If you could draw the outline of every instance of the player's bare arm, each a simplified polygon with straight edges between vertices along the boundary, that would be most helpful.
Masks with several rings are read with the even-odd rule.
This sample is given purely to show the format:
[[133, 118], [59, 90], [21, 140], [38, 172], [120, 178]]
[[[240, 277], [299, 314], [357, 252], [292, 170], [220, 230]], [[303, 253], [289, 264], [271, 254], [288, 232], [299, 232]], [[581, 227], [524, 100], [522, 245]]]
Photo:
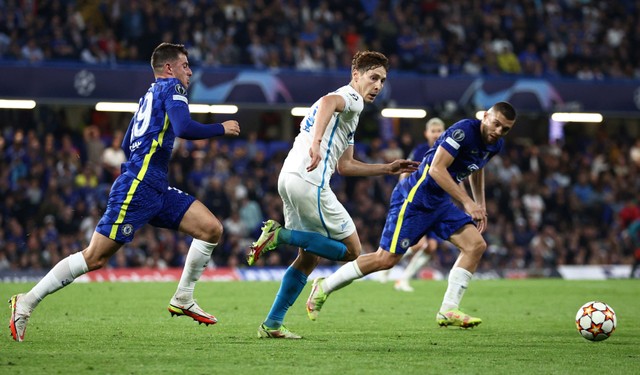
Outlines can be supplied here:
[[454, 158], [447, 150], [442, 147], [438, 147], [434, 156], [434, 158], [428, 172], [431, 177], [437, 182], [440, 187], [450, 194], [452, 198], [460, 202], [463, 206], [466, 212], [471, 216], [473, 220], [479, 221], [484, 219], [485, 210], [470, 197], [464, 188], [451, 177], [447, 169], [453, 163]]
[[398, 159], [388, 164], [390, 170], [386, 174], [395, 175], [401, 175], [405, 174], [408, 175], [414, 172], [419, 168], [420, 162], [406, 159]]
[[469, 176], [470, 186], [473, 198], [475, 202], [481, 206], [486, 210], [485, 197], [485, 188], [484, 169], [480, 169]]
[[311, 148], [309, 150], [309, 155], [311, 159], [310, 163], [307, 168], [308, 173], [309, 172], [313, 171], [318, 165], [321, 159], [320, 151], [320, 147], [323, 137], [333, 113], [343, 111], [346, 104], [344, 98], [338, 95], [327, 95], [321, 98], [314, 126], [314, 136]]
[[478, 222], [478, 230], [482, 233], [486, 230], [487, 226], [487, 216], [485, 198], [484, 170], [485, 169], [480, 169], [469, 176], [470, 185], [472, 194], [475, 202], [484, 210], [484, 219], [479, 221]]
[[409, 160], [401, 159], [385, 164], [371, 164], [362, 162], [358, 160], [354, 159], [354, 146], [349, 146], [340, 158], [337, 165], [337, 172], [344, 176], [368, 176], [391, 175], [395, 175], [403, 173], [411, 173], [417, 169], [419, 165], [419, 162]]

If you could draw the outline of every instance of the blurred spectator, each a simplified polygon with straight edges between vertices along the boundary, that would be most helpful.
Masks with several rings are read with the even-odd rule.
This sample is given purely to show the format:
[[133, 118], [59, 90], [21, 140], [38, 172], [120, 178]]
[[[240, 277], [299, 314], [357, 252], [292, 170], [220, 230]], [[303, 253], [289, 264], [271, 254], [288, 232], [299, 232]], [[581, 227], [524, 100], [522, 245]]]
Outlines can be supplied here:
[[399, 147], [398, 142], [394, 139], [390, 139], [387, 143], [387, 145], [382, 152], [382, 156], [385, 163], [388, 163], [398, 159], [401, 159], [405, 157], [403, 150]]
[[105, 147], [106, 148], [101, 138], [100, 131], [98, 127], [94, 125], [90, 125], [84, 128], [83, 133], [84, 146], [86, 150], [86, 161], [91, 164], [95, 166], [100, 166], [102, 163], [102, 158]]
[[123, 134], [122, 131], [116, 131], [113, 136], [109, 147], [105, 148], [102, 154], [102, 165], [104, 168], [107, 178], [107, 183], [111, 183], [121, 174], [120, 165], [126, 161], [126, 156], [124, 152], [121, 148]]
[[526, 75], [533, 76], [541, 76], [543, 72], [543, 66], [542, 61], [536, 49], [536, 45], [532, 42], [527, 44], [525, 51], [520, 52], [518, 56], [519, 63], [522, 68], [522, 73]]
[[249, 231], [245, 223], [240, 217], [238, 210], [233, 210], [230, 216], [223, 220], [223, 225], [226, 235], [239, 237], [241, 238], [248, 237]]
[[264, 218], [259, 204], [254, 200], [250, 199], [246, 186], [239, 185], [236, 191], [236, 199], [238, 202], [238, 212], [241, 219], [248, 231], [252, 234], [258, 230]]
[[[586, 80], [640, 78], [640, 60], [637, 47], [640, 4], [630, 1], [517, 3], [482, 0], [465, 8], [466, 3], [386, 1], [345, 3], [331, 0], [298, 2], [230, 1], [224, 3], [181, 1], [172, 13], [169, 1], [140, 0], [128, 3], [112, 2], [43, 2], [34, 7], [32, 2], [0, 1], [0, 60], [14, 60], [21, 64], [62, 60], [95, 64], [146, 63], [146, 40], [182, 42], [204, 66], [250, 66], [312, 70], [349, 67], [354, 49], [377, 48], [395, 62], [395, 69], [447, 76], [456, 75], [500, 74], [579, 78]], [[629, 227], [640, 219], [636, 193], [640, 185], [640, 140], [609, 134], [610, 140], [590, 149], [561, 144], [510, 145], [487, 169], [487, 205], [496, 221], [486, 234], [491, 250], [481, 267], [489, 269], [494, 265], [531, 269], [556, 265], [607, 262], [634, 263]], [[0, 268], [42, 268], [83, 247], [88, 235], [77, 226], [90, 227], [95, 215], [103, 210], [110, 183], [120, 174], [120, 164], [125, 161], [121, 131], [113, 132], [101, 114], [92, 114], [92, 126], [75, 130], [64, 116], [53, 113], [45, 122], [44, 133], [5, 123], [0, 136]], [[216, 141], [201, 143], [183, 142], [176, 147], [171, 167], [172, 184], [198, 196], [222, 220], [238, 216], [247, 227], [249, 237], [229, 234], [220, 245], [226, 252], [216, 256], [216, 263], [241, 266], [251, 234], [265, 217], [281, 217], [276, 177], [285, 154], [276, 151], [283, 121], [273, 113], [265, 116], [263, 128], [241, 146]], [[381, 213], [394, 181], [373, 178], [367, 183], [335, 176], [336, 193], [351, 211], [362, 233], [363, 252], [378, 247]], [[151, 265], [155, 267], [181, 266], [190, 239], [158, 229], [149, 230], [114, 261], [114, 265]], [[372, 135], [359, 156], [372, 163], [408, 150], [410, 141], [391, 133], [383, 140]], [[448, 268], [455, 255], [445, 243], [433, 263]], [[268, 258], [268, 265], [288, 264], [296, 249]]]
[[496, 55], [497, 63], [499, 67], [503, 73], [512, 74], [517, 74], [521, 73], [522, 69], [518, 58], [509, 46], [508, 44], [502, 44], [498, 49]]
[[19, 59], [33, 63], [49, 60], [82, 61], [89, 64], [145, 62], [149, 47], [161, 41], [182, 42], [188, 49], [194, 63], [212, 66], [296, 67], [302, 70], [348, 67], [354, 51], [369, 48], [385, 53], [396, 69], [442, 75], [496, 73], [577, 77], [589, 80], [605, 78], [637, 78], [640, 74], [640, 64], [637, 49], [631, 48], [637, 40], [637, 27], [640, 15], [638, 2], [619, 0], [607, 2], [577, 2], [509, 3], [484, 0], [471, 4], [464, 3], [428, 2], [419, 6], [416, 2], [398, 1], [349, 2], [347, 6], [335, 1], [284, 2], [234, 1], [219, 5], [209, 2], [181, 1], [175, 12], [167, 11], [171, 2], [140, 0], [121, 3], [52, 2], [33, 7], [31, 2], [0, 1], [0, 59]]
[[629, 155], [630, 159], [634, 164], [637, 168], [640, 168], [640, 138], [638, 138], [630, 149]]
[[21, 54], [22, 59], [26, 60], [30, 63], [35, 63], [42, 62], [45, 57], [43, 52], [36, 42], [35, 38], [30, 38], [26, 44], [22, 47]]
[[[491, 270], [502, 267], [515, 267], [536, 272], [561, 264], [591, 264], [601, 262], [633, 263], [635, 247], [629, 227], [640, 220], [640, 212], [632, 186], [640, 186], [637, 165], [630, 161], [635, 140], [607, 141], [603, 133], [597, 147], [588, 147], [588, 154], [560, 145], [508, 143], [505, 151], [491, 163], [487, 171], [487, 209], [495, 222], [485, 234], [490, 248], [480, 269]], [[97, 219], [104, 208], [107, 192], [103, 187], [109, 185], [113, 176], [96, 174], [101, 169], [80, 156], [80, 144], [87, 146], [85, 139], [91, 130], [78, 129], [78, 134], [70, 133], [57, 136], [50, 133], [43, 134], [43, 147], [38, 147], [38, 136], [8, 127], [3, 134], [8, 134], [4, 156], [0, 161], [0, 197], [0, 265], [16, 268], [43, 269], [86, 244]], [[219, 140], [200, 142], [181, 141], [176, 147], [171, 166], [176, 177], [182, 175], [185, 190], [198, 196], [224, 223], [226, 231], [215, 259], [216, 264], [242, 267], [247, 246], [251, 243], [265, 217], [282, 218], [281, 203], [277, 194], [277, 174], [286, 153], [277, 152], [276, 143], [270, 143], [251, 135], [249, 140], [233, 144]], [[394, 181], [383, 178], [353, 179], [337, 176], [332, 182], [338, 197], [348, 207], [361, 231], [363, 251], [375, 249], [386, 212], [385, 202], [391, 193]], [[180, 267], [190, 238], [150, 226], [139, 234], [135, 242], [114, 259], [111, 266]], [[368, 161], [384, 160], [385, 155], [404, 153], [394, 137], [385, 142], [376, 136], [360, 148], [367, 151], [358, 157]], [[295, 248], [286, 249], [263, 264], [284, 265], [295, 256]], [[434, 266], [447, 267], [455, 255], [445, 246], [434, 260]], [[119, 151], [121, 132], [113, 137], [112, 147]], [[580, 161], [581, 168], [572, 170], [570, 160]], [[619, 234], [618, 244], [609, 237]], [[57, 124], [61, 128], [68, 128], [67, 124]]]

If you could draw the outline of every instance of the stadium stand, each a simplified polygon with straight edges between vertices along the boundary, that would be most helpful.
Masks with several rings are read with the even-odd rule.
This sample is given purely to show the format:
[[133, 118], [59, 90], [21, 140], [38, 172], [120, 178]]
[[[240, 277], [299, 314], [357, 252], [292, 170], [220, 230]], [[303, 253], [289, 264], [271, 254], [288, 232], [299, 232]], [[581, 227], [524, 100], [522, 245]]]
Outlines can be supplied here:
[[[281, 67], [310, 70], [347, 68], [353, 51], [367, 47], [389, 54], [394, 69], [444, 76], [481, 74], [568, 77], [584, 80], [640, 78], [640, 36], [640, 11], [635, 1], [535, 1], [507, 2], [495, 0], [448, 2], [431, 0], [415, 1], [228, 1], [95, 1], [73, 2], [57, 1], [0, 1], [0, 60], [34, 64], [67, 61], [109, 65], [146, 62], [151, 48], [161, 41], [180, 41], [188, 46], [193, 63], [204, 66], [244, 66], [259, 69]], [[483, 260], [481, 270], [500, 268], [538, 270], [565, 264], [632, 264], [637, 240], [627, 229], [640, 215], [636, 192], [640, 190], [640, 146], [632, 137], [622, 134], [579, 138], [571, 144], [507, 142], [507, 151], [490, 165], [486, 176], [488, 209], [492, 222], [486, 235], [490, 247]], [[63, 112], [46, 106], [37, 112], [0, 110], [0, 270], [47, 269], [62, 258], [84, 247], [105, 204], [111, 182], [118, 171], [109, 166], [119, 156], [109, 146], [119, 143], [117, 132], [93, 115], [81, 129], [73, 128]], [[180, 141], [171, 164], [171, 184], [200, 197], [225, 223], [225, 237], [212, 258], [217, 266], [244, 267], [246, 249], [259, 232], [257, 215], [282, 221], [276, 178], [290, 141], [263, 141], [252, 137], [238, 141]], [[336, 177], [333, 188], [354, 216], [365, 252], [376, 249], [394, 179], [384, 178], [348, 179]], [[191, 238], [147, 226], [112, 259], [111, 267], [181, 267]], [[389, 141], [374, 137], [364, 140], [358, 158], [381, 161]], [[265, 267], [287, 265], [295, 255], [294, 249], [284, 249], [260, 260]], [[432, 265], [447, 270], [455, 258], [450, 247], [443, 245]], [[401, 134], [398, 139], [405, 156], [412, 145]]]
[[640, 52], [634, 47], [640, 44], [638, 3], [630, 0], [601, 1], [526, 1], [470, 0], [451, 2], [433, 0], [411, 1], [357, 0], [271, 1], [163, 1], [139, 0], [126, 2], [114, 1], [87, 1], [81, 2], [54, 0], [50, 1], [0, 1], [0, 59], [22, 61], [33, 64], [51, 60], [72, 61], [109, 65], [147, 61], [153, 47], [162, 41], [179, 41], [188, 47], [192, 64], [207, 66], [251, 66], [258, 69], [273, 68], [294, 68], [302, 70], [315, 70], [348, 67], [353, 51], [366, 48], [378, 50], [391, 58], [393, 69], [441, 75], [507, 74], [529, 76], [562, 76], [590, 80], [640, 77]]

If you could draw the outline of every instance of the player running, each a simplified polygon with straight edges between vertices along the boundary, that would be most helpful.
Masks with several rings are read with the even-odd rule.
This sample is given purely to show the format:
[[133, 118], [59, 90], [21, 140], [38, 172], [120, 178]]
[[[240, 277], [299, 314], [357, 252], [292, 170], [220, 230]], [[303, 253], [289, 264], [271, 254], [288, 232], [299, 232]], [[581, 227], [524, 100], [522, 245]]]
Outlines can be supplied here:
[[280, 287], [267, 318], [258, 328], [258, 337], [297, 339], [302, 337], [288, 330], [283, 324], [286, 313], [296, 300], [306, 284], [308, 276], [316, 267], [319, 256], [327, 259], [347, 261], [355, 259], [362, 250], [355, 223], [328, 184], [335, 169], [343, 176], [372, 176], [416, 171], [418, 163], [406, 160], [396, 160], [387, 164], [368, 164], [354, 159], [354, 135], [365, 103], [373, 102], [382, 89], [387, 78], [388, 60], [382, 53], [371, 51], [357, 52], [353, 58], [350, 83], [316, 101], [300, 124], [300, 131], [283, 165], [278, 182], [278, 190], [284, 205], [285, 228], [273, 220], [265, 222], [262, 234], [252, 247], [247, 260], [250, 266], [265, 252], [275, 249], [278, 244], [291, 244], [299, 247], [298, 256], [285, 273]]
[[[449, 274], [448, 285], [440, 308], [436, 315], [436, 322], [441, 326], [475, 327], [482, 322], [480, 318], [471, 316], [459, 310], [459, 305], [482, 256], [487, 247], [482, 235], [487, 226], [487, 216], [484, 192], [484, 167], [490, 159], [501, 151], [504, 143], [503, 137], [513, 128], [516, 118], [516, 112], [510, 103], [499, 102], [485, 112], [482, 120], [468, 119], [462, 120], [448, 128], [428, 152], [417, 171], [397, 184], [392, 194], [389, 211], [378, 250], [374, 253], [363, 255], [344, 265], [327, 278], [316, 278], [306, 305], [310, 320], [315, 320], [327, 298], [331, 293], [370, 273], [392, 267], [400, 261], [404, 252], [426, 233], [432, 231], [440, 238], [447, 239], [460, 249], [460, 253]], [[469, 176], [473, 200], [460, 183]], [[463, 209], [456, 206], [452, 200], [459, 201]]]
[[114, 182], [111, 188], [106, 210], [96, 228], [88, 247], [61, 260], [28, 293], [13, 295], [9, 301], [11, 310], [10, 329], [14, 340], [23, 342], [28, 321], [35, 307], [47, 296], [72, 283], [77, 277], [106, 265], [110, 257], [126, 243], [132, 241], [135, 232], [145, 224], [177, 230], [193, 237], [178, 287], [167, 308], [172, 315], [187, 316], [207, 325], [217, 323], [216, 318], [199, 307], [193, 297], [194, 288], [221, 237], [223, 229], [219, 220], [200, 202], [190, 195], [168, 185], [168, 166], [176, 136], [186, 139], [204, 139], [225, 135], [238, 135], [240, 131], [238, 121], [231, 120], [215, 124], [201, 124], [191, 119], [186, 95], [192, 73], [188, 60], [188, 53], [184, 45], [163, 43], [154, 50], [151, 59], [151, 65], [156, 79], [139, 103], [139, 108], [132, 118], [122, 144], [129, 160], [122, 165], [122, 173]]

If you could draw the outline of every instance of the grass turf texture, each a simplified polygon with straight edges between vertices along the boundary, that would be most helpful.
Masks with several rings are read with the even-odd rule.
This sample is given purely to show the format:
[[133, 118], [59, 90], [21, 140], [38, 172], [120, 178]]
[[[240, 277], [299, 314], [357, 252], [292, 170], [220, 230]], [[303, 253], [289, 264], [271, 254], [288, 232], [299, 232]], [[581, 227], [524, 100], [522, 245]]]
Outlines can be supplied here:
[[[310, 281], [298, 301], [290, 310], [285, 323], [291, 330], [305, 337], [301, 340], [269, 340], [256, 338], [256, 329], [266, 316], [278, 287], [277, 282], [202, 282], [195, 289], [201, 307], [217, 316], [219, 324], [207, 327], [185, 317], [171, 318], [166, 306], [176, 287], [176, 283], [106, 283], [74, 284], [47, 298], [32, 315], [23, 343], [12, 342], [8, 329], [9, 307], [1, 315], [4, 333], [0, 343], [0, 374], [157, 374], [163, 373], [198, 374], [495, 374], [582, 374], [589, 373], [640, 374], [640, 280], [572, 281], [542, 279], [538, 280], [473, 280], [463, 302], [463, 309], [484, 320], [476, 329], [442, 328], [435, 324], [435, 315], [446, 286], [446, 282], [416, 281], [414, 294], [394, 291], [391, 283], [383, 284], [373, 281], [358, 282], [332, 295], [328, 300], [317, 322], [308, 321], [304, 307], [311, 285]], [[591, 300], [602, 300], [614, 308], [618, 319], [618, 328], [611, 338], [602, 342], [588, 342], [576, 332], [574, 320], [578, 307]], [[1, 298], [8, 299], [11, 294], [28, 290], [33, 285], [4, 283]]]

